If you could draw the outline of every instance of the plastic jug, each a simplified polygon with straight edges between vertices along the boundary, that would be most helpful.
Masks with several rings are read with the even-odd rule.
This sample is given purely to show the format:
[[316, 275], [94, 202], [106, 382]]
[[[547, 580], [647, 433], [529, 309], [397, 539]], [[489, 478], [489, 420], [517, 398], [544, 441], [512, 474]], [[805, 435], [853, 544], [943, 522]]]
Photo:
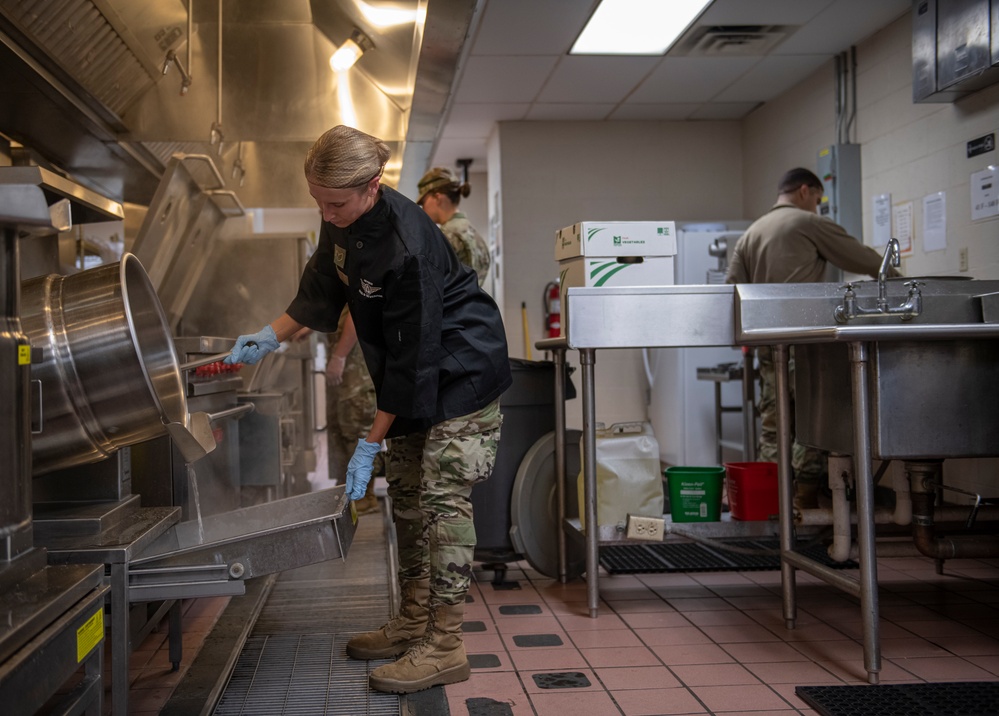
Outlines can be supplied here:
[[[658, 444], [650, 424], [639, 422], [614, 424], [608, 429], [597, 428], [596, 435], [597, 522], [601, 525], [625, 525], [628, 514], [663, 518], [664, 496], [660, 468]], [[578, 495], [581, 524], [585, 530], [585, 513], [583, 475], [581, 471], [578, 477]]]

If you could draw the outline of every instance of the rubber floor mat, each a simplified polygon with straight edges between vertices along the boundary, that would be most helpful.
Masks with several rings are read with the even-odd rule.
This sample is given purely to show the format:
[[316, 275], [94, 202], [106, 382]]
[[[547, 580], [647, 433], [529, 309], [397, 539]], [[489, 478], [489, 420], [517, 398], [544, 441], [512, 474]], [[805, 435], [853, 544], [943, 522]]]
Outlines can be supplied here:
[[795, 693], [823, 716], [994, 716], [999, 713], [999, 682], [949, 682], [945, 683], [894, 684], [874, 686], [797, 686]]
[[[778, 554], [746, 554], [697, 543], [676, 543], [632, 544], [600, 547], [600, 564], [611, 574], [673, 572], [746, 571], [780, 570], [780, 560]], [[815, 544], [797, 551], [821, 563], [836, 569], [854, 569], [859, 566], [853, 560], [840, 563], [829, 560], [824, 544]], [[725, 540], [724, 544], [743, 549], [775, 552], [779, 547], [779, 540], [777, 539]]]

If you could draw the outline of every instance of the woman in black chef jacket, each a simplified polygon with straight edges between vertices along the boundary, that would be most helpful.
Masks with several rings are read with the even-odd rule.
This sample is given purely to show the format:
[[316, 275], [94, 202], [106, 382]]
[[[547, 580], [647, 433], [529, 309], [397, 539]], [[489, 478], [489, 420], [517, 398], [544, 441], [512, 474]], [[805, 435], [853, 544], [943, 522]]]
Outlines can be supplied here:
[[254, 363], [304, 326], [323, 332], [334, 332], [342, 307], [348, 304], [365, 360], [377, 390], [377, 412], [368, 436], [360, 439], [346, 474], [346, 489], [352, 500], [362, 498], [383, 439], [388, 445], [387, 477], [398, 541], [402, 597], [400, 614], [377, 630], [353, 637], [346, 646], [348, 655], [361, 659], [400, 657], [372, 671], [369, 684], [377, 690], [404, 693], [468, 679], [470, 671], [461, 636], [464, 602], [471, 574], [475, 535], [470, 498], [472, 486], [488, 477], [494, 465], [502, 419], [497, 398], [512, 383], [503, 324], [495, 302], [477, 286], [476, 273], [461, 264], [437, 226], [418, 205], [380, 182], [390, 148], [376, 138], [344, 125], [322, 134], [306, 155], [305, 174], [310, 192], [321, 210], [323, 222], [317, 249], [304, 269], [297, 295], [282, 316], [256, 334], [239, 336], [228, 361]]

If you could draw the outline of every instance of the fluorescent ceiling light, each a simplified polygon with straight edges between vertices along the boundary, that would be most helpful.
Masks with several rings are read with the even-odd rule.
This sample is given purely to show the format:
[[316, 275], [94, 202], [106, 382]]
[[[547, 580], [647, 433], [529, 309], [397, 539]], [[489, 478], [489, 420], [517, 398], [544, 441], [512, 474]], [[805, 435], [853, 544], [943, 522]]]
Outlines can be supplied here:
[[712, 0], [602, 0], [571, 49], [569, 54], [630, 55], [662, 55]]

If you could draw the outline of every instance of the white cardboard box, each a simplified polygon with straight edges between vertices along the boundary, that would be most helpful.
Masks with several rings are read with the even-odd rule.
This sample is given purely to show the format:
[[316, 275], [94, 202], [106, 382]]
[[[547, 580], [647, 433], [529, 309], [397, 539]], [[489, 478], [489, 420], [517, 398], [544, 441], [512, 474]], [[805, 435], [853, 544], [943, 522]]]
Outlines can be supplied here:
[[567, 289], [573, 287], [667, 286], [674, 284], [674, 256], [663, 256], [661, 257], [642, 257], [640, 263], [623, 262], [611, 257], [581, 257], [559, 261], [560, 287], [560, 298], [562, 310], [561, 335], [566, 336], [568, 321], [572, 319], [568, 314]]
[[640, 221], [596, 222], [590, 221], [577, 223], [559, 230], [556, 234], [555, 258], [560, 261], [583, 256], [588, 257], [650, 257], [674, 256], [677, 252], [675, 221]]

